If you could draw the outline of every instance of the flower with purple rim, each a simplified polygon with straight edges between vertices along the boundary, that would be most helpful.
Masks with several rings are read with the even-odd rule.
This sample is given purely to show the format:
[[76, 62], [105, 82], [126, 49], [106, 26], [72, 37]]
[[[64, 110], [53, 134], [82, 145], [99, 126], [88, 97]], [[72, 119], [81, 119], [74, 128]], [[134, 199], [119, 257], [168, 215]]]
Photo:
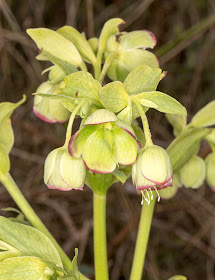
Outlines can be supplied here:
[[139, 153], [137, 161], [133, 166], [132, 171], [132, 179], [135, 187], [137, 191], [142, 190], [156, 190], [154, 191], [160, 190], [172, 185], [172, 168], [170, 160], [168, 155], [166, 151], [162, 148], [156, 145], [152, 145], [142, 149]]
[[62, 147], [56, 149], [49, 153], [48, 157], [46, 158], [44, 172], [44, 181], [48, 188], [53, 189], [58, 189], [64, 191], [68, 191], [73, 189], [77, 189], [81, 190], [83, 189], [86, 172], [86, 168], [82, 159], [82, 158], [76, 159], [78, 158], [72, 158], [69, 154], [67, 149]]
[[84, 126], [71, 137], [69, 145], [69, 152], [72, 157], [79, 158], [82, 156], [85, 164], [90, 171], [104, 174], [113, 172], [118, 164], [127, 165], [131, 165], [135, 163], [137, 158], [139, 146], [140, 145], [136, 138], [132, 127], [127, 123], [118, 119], [114, 113], [105, 109], [99, 109], [86, 119]]
[[[42, 97], [38, 95], [34, 95], [34, 102], [33, 111], [36, 116], [42, 120], [49, 123], [55, 123], [57, 122], [62, 123], [68, 120], [71, 113], [59, 102], [57, 101]], [[56, 93], [58, 89], [58, 85], [52, 85], [52, 84], [48, 82], [43, 82], [38, 88], [36, 92], [37, 93], [41, 93], [46, 94], [44, 93], [52, 94], [56, 94]]]

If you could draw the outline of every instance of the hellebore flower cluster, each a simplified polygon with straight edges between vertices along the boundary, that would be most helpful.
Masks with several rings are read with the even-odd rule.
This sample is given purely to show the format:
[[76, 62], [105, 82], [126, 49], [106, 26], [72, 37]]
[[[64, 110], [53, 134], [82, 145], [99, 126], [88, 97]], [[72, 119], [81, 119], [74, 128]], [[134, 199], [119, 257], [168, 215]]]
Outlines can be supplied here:
[[105, 109], [99, 109], [86, 119], [83, 127], [72, 136], [69, 145], [69, 152], [72, 157], [76, 158], [80, 158], [81, 154], [87, 168], [91, 171], [104, 174], [113, 172], [118, 164], [127, 165], [131, 165], [136, 161], [138, 152], [138, 146], [140, 145], [136, 138], [132, 127], [127, 123], [118, 119], [114, 113]]
[[160, 198], [159, 194], [157, 190], [160, 190], [172, 185], [172, 179], [173, 177], [171, 163], [168, 155], [166, 151], [162, 148], [153, 144], [142, 149], [139, 153], [137, 161], [133, 166], [132, 171], [132, 177], [133, 183], [137, 191], [141, 191], [144, 199], [150, 204], [150, 199], [149, 192], [146, 192], [148, 198], [146, 198], [144, 194], [144, 190], [150, 190], [151, 199], [153, 199], [152, 189], [156, 191], [158, 196], [158, 201]]

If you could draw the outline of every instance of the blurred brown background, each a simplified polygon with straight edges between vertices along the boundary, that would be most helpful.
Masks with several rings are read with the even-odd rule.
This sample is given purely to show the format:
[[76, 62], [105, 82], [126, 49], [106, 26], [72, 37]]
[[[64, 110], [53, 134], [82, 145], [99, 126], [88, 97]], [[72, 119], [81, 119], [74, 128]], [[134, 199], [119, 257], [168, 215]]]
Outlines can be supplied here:
[[[79, 247], [79, 259], [82, 271], [91, 274], [93, 268], [92, 193], [86, 186], [83, 192], [73, 191], [67, 193], [47, 189], [43, 182], [43, 166], [45, 158], [51, 150], [63, 144], [66, 126], [58, 124], [47, 124], [38, 119], [32, 112], [33, 99], [31, 95], [42, 81], [48, 77], [40, 75], [46, 65], [34, 60], [37, 53], [36, 46], [26, 34], [25, 30], [30, 27], [44, 27], [56, 29], [66, 24], [73, 26], [88, 36], [98, 36], [105, 21], [113, 17], [122, 17], [127, 23], [121, 28], [128, 31], [142, 29], [150, 29], [157, 36], [157, 45], [155, 52], [166, 43], [174, 39], [192, 26], [215, 13], [215, 0], [147, 0], [143, 1], [121, 0], [63, 0], [24, 0], [20, 1], [8, 0], [0, 0], [0, 102], [7, 101], [16, 102], [21, 99], [23, 93], [27, 94], [27, 102], [15, 111], [12, 118], [13, 127], [15, 132], [15, 144], [11, 154], [12, 175], [33, 207], [71, 258], [75, 247]], [[178, 274], [186, 275], [189, 280], [215, 280], [214, 266], [215, 258], [215, 196], [206, 184], [197, 190], [180, 189], [175, 197], [169, 201], [162, 201], [157, 204], [153, 221], [144, 274], [144, 280], [164, 280], [173, 275]], [[202, 107], [214, 98], [215, 93], [215, 26], [211, 25], [202, 32], [198, 32], [194, 37], [176, 47], [161, 59], [161, 68], [169, 72], [159, 86], [160, 90], [175, 97], [188, 109], [188, 120]], [[108, 194], [107, 227], [110, 280], [128, 279], [132, 260], [139, 215], [141, 208], [140, 199], [132, 189], [130, 181], [125, 184], [131, 192], [119, 184], [112, 187]], [[154, 142], [166, 147], [173, 140], [172, 130], [162, 113], [150, 111], [149, 118]], [[0, 209], [15, 205], [3, 187], [0, 187]], [[211, 151], [204, 142], [200, 152], [203, 158]], [[1, 215], [10, 216], [14, 214], [1, 211]]]

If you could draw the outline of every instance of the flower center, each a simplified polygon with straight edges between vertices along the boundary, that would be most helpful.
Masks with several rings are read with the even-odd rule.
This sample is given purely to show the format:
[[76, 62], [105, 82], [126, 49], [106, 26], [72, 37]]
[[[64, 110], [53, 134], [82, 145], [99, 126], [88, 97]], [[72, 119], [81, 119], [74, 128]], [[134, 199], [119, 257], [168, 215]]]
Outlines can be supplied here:
[[110, 123], [105, 123], [104, 126], [104, 128], [111, 130], [112, 130], [113, 125], [109, 122]]

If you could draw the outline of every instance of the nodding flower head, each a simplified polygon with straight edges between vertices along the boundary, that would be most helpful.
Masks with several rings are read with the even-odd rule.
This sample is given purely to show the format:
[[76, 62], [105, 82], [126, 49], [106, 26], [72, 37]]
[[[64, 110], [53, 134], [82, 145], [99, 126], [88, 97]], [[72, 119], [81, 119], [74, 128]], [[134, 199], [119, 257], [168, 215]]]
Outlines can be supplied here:
[[82, 158], [77, 159], [71, 157], [66, 149], [62, 147], [63, 148], [58, 148], [54, 150], [50, 153], [46, 159], [45, 164], [44, 177], [44, 181], [48, 188], [53, 189], [58, 189], [64, 191], [68, 191], [73, 189], [77, 189], [82, 190], [84, 183], [86, 172], [86, 168], [83, 162]]
[[[34, 100], [33, 112], [34, 112], [37, 117], [46, 122], [51, 123], [55, 123], [57, 122], [62, 123], [68, 120], [69, 117], [71, 113], [59, 102], [57, 101], [42, 97], [38, 95], [35, 95]], [[48, 82], [43, 82], [38, 88], [36, 92], [37, 93], [41, 93], [46, 94], [44, 93], [52, 94], [56, 94], [56, 93], [58, 89], [58, 85], [52, 85], [52, 84]]]
[[72, 157], [77, 158], [82, 157], [87, 167], [90, 171], [104, 174], [113, 172], [115, 169], [117, 164], [130, 165], [136, 162], [139, 147], [139, 143], [136, 139], [134, 132], [131, 126], [127, 123], [118, 119], [114, 113], [105, 109], [101, 109], [96, 111], [86, 119], [84, 126], [72, 136], [69, 145], [69, 152]]
[[153, 198], [153, 192], [151, 191], [156, 191], [158, 196], [158, 200], [160, 200], [159, 194], [157, 190], [160, 190], [172, 185], [172, 169], [170, 160], [168, 155], [166, 151], [162, 148], [156, 145], [152, 145], [142, 149], [139, 153], [137, 161], [133, 166], [132, 171], [132, 179], [135, 187], [137, 191], [142, 191], [142, 198], [149, 203]]

